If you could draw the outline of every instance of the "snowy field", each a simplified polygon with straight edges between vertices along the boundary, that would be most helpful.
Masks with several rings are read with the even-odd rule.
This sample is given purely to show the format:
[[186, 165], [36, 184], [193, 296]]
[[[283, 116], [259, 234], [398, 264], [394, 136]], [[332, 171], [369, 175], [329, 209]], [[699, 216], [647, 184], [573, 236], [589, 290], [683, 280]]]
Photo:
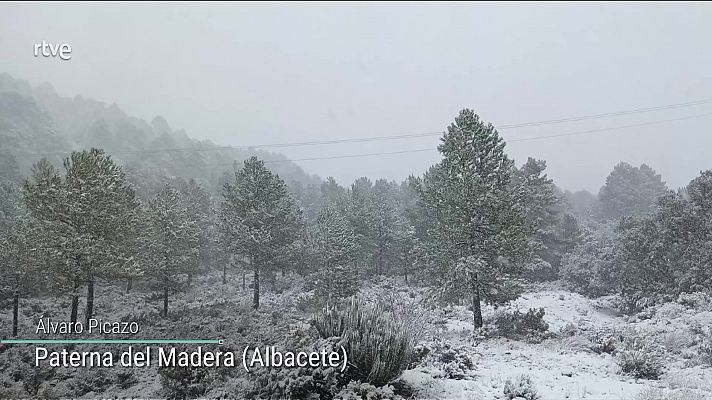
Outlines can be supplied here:
[[[421, 289], [410, 288], [392, 279], [370, 285], [360, 293], [364, 299], [379, 299], [407, 309], [424, 323], [420, 345], [434, 349], [439, 342], [457, 350], [459, 359], [469, 358], [472, 368], [463, 368], [454, 379], [447, 377], [454, 364], [447, 365], [424, 358], [403, 373], [399, 384], [407, 383], [412, 398], [443, 399], [506, 399], [504, 388], [507, 382], [522, 374], [528, 375], [539, 399], [586, 399], [593, 400], [712, 399], [712, 368], [699, 359], [694, 327], [712, 323], [712, 312], [676, 303], [668, 303], [635, 316], [622, 316], [608, 306], [612, 298], [592, 300], [551, 285], [529, 291], [505, 310], [543, 308], [550, 332], [539, 343], [496, 337], [472, 336], [472, 312], [463, 306], [440, 309], [426, 307]], [[97, 316], [107, 319], [138, 320], [141, 324], [141, 337], [217, 336], [226, 338], [228, 347], [248, 342], [283, 344], [305, 339], [310, 336], [310, 313], [304, 305], [309, 294], [304, 294], [301, 280], [283, 278], [269, 291], [265, 292], [263, 307], [258, 312], [249, 309], [251, 290], [242, 291], [237, 278], [223, 286], [217, 274], [198, 279], [189, 292], [177, 295], [171, 302], [172, 313], [167, 321], [157, 317], [163, 302], [144, 288], [138, 287], [134, 295], [126, 296], [118, 286], [100, 286], [101, 299], [97, 304]], [[2, 348], [2, 397], [26, 393], [28, 385], [39, 398], [152, 398], [161, 397], [161, 382], [156, 369], [123, 371], [120, 379], [109, 372], [82, 370], [34, 371], [46, 379], [32, 382], [38, 376], [31, 373], [16, 380], [16, 374], [34, 370], [26, 365], [27, 357], [21, 357], [22, 350]], [[614, 355], [595, 351], [593, 337], [602, 332], [626, 332], [634, 330], [656, 342], [664, 351], [665, 369], [659, 380], [636, 379], [621, 372]], [[62, 315], [67, 312], [68, 302], [61, 298], [48, 298], [23, 301], [21, 305], [21, 332], [35, 331], [32, 324], [41, 315]], [[240, 387], [250, 377], [238, 370], [228, 372], [213, 382], [205, 397], [239, 398]], [[490, 325], [498, 310], [485, 307], [485, 323]], [[1, 315], [3, 331], [7, 329], [12, 316], [6, 311]], [[101, 388], [97, 391], [82, 392], [82, 388]], [[82, 386], [79, 379], [89, 382]]]

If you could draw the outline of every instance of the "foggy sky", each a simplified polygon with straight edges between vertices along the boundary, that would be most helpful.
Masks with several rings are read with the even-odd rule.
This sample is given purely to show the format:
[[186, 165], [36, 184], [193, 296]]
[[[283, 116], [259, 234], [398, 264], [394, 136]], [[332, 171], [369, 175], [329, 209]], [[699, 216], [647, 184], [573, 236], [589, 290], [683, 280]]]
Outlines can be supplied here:
[[[128, 113], [149, 120], [160, 114], [175, 128], [184, 128], [194, 138], [207, 138], [221, 145], [243, 145], [405, 134], [444, 130], [462, 107], [473, 108], [485, 120], [497, 125], [602, 113], [712, 98], [712, 4], [459, 4], [145, 4], [4, 4], [0, 4], [0, 71], [35, 84], [50, 82], [62, 96], [82, 95], [118, 105]], [[616, 162], [649, 163], [673, 189], [686, 184], [702, 170], [712, 168], [712, 117], [708, 117], [588, 135], [507, 144], [508, 153], [520, 164], [529, 156], [547, 160], [551, 177], [564, 189], [597, 191]], [[308, 172], [333, 177], [346, 186], [359, 176], [401, 180], [411, 173], [420, 174], [440, 157], [436, 151], [386, 156], [298, 162]], [[500, 131], [506, 140], [639, 123], [712, 112], [712, 104], [688, 108], [571, 123]], [[437, 137], [415, 139], [281, 149], [290, 159], [428, 148], [437, 146]], [[34, 42], [71, 43], [72, 61], [32, 57]]]

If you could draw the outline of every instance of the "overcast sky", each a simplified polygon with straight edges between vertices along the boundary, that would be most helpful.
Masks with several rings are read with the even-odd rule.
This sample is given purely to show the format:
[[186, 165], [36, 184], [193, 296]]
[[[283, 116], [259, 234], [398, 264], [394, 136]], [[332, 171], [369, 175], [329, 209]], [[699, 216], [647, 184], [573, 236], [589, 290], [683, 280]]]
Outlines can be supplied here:
[[[207, 138], [225, 146], [394, 135], [444, 130], [461, 108], [473, 108], [485, 120], [499, 125], [619, 111], [712, 98], [712, 5], [701, 3], [673, 4], [519, 4], [328, 4], [320, 3], [298, 4], [54, 4], [0, 3], [0, 70], [35, 84], [50, 82], [62, 96], [82, 95], [118, 105], [130, 114], [149, 120], [160, 114], [175, 128], [185, 128], [192, 137]], [[548, 160], [549, 174], [562, 188], [598, 191], [615, 162], [650, 163], [673, 188], [684, 185], [701, 170], [712, 168], [712, 116], [576, 136], [508, 143], [508, 152], [520, 164], [529, 156]], [[349, 184], [357, 176], [403, 180], [410, 173], [419, 174], [439, 158], [436, 151], [385, 156], [298, 162], [305, 170]], [[693, 107], [560, 124], [501, 130], [507, 140], [642, 123], [712, 113], [712, 103]], [[415, 139], [283, 149], [288, 158], [298, 158], [435, 148], [437, 136]], [[33, 58], [34, 42], [71, 43], [72, 60]]]

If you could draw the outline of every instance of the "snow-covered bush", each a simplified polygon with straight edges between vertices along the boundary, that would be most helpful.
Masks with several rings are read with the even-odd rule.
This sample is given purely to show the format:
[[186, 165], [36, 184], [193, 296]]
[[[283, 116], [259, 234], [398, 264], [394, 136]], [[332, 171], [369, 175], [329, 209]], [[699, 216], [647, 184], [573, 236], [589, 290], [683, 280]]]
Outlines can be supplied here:
[[681, 354], [683, 351], [691, 346], [693, 341], [691, 337], [686, 332], [676, 331], [665, 333], [661, 335], [660, 341], [661, 345], [671, 354]]
[[122, 368], [116, 371], [116, 382], [119, 387], [123, 389], [126, 389], [138, 383], [139, 382], [134, 371], [130, 368]]
[[163, 367], [158, 369], [163, 395], [168, 398], [173, 399], [199, 398], [204, 395], [211, 386], [213, 378], [209, 368], [199, 368], [174, 366], [176, 367]]
[[702, 311], [712, 311], [712, 298], [707, 294], [703, 292], [699, 292], [689, 293], [683, 292], [678, 296], [677, 303], [686, 307], [696, 309]]
[[606, 353], [607, 354], [613, 354], [615, 351], [618, 344], [618, 340], [613, 336], [601, 336], [596, 338], [597, 340], [593, 342], [592, 349], [595, 353], [600, 354]]
[[98, 369], [89, 369], [83, 368], [78, 370], [76, 378], [70, 381], [69, 385], [75, 396], [82, 396], [90, 392], [94, 392], [101, 393], [114, 383], [114, 378], [108, 369], [96, 368]]
[[615, 233], [612, 226], [606, 225], [601, 225], [588, 233], [585, 242], [575, 247], [573, 251], [563, 256], [560, 271], [560, 276], [573, 290], [586, 295], [599, 297], [611, 293], [614, 289], [613, 284], [616, 280], [612, 279], [614, 268], [614, 244]]
[[660, 319], [673, 319], [680, 316], [687, 311], [687, 307], [677, 303], [669, 302], [661, 305], [655, 310], [655, 315]]
[[432, 365], [443, 371], [443, 377], [450, 379], [464, 379], [469, 375], [471, 370], [474, 369], [474, 362], [468, 354], [468, 349], [464, 346], [453, 346], [450, 342], [437, 340], [433, 343], [425, 344], [416, 346], [414, 350], [414, 354], [422, 355], [418, 363], [420, 365]]
[[560, 332], [563, 336], [570, 337], [574, 336], [578, 333], [579, 329], [577, 325], [569, 322], [564, 326], [560, 328]]
[[415, 342], [415, 334], [399, 316], [384, 310], [382, 306], [365, 304], [353, 297], [349, 305], [337, 307], [328, 307], [316, 315], [313, 323], [322, 338], [328, 338], [337, 336], [341, 338], [339, 343], [345, 347], [351, 364], [348, 372], [352, 379], [370, 383], [378, 386], [382, 386], [399, 376], [409, 363]]
[[392, 386], [388, 385], [381, 387], [377, 387], [367, 383], [362, 383], [358, 381], [351, 381], [348, 385], [341, 390], [335, 397], [336, 399], [345, 400], [385, 400], [387, 399], [400, 400], [404, 398], [394, 393], [394, 389]]
[[537, 343], [548, 337], [548, 324], [544, 319], [545, 312], [543, 308], [535, 309], [531, 308], [525, 314], [516, 309], [512, 312], [505, 311], [497, 313], [494, 319], [494, 324], [496, 335], [516, 340], [522, 340], [530, 342]]
[[705, 363], [712, 365], [712, 329], [707, 329], [703, 334], [700, 343], [699, 348], [699, 352], [700, 356]]
[[637, 394], [634, 398], [634, 400], [701, 400], [700, 394], [689, 390], [676, 390], [656, 388], [646, 388]]
[[620, 345], [616, 351], [616, 360], [623, 373], [631, 375], [636, 378], [653, 379], [659, 379], [663, 371], [663, 361], [662, 354], [659, 347], [652, 344], [643, 337], [635, 332], [631, 332], [625, 336]]
[[[252, 386], [243, 397], [252, 398], [307, 398], [311, 396], [318, 398], [332, 398], [348, 380], [337, 368], [329, 367], [322, 367], [314, 368], [310, 367], [280, 368], [265, 367], [253, 370], [250, 376]], [[336, 337], [327, 339], [319, 339], [309, 347], [314, 351], [339, 351]]]
[[[39, 367], [34, 367], [33, 353], [29, 347], [21, 346], [12, 346], [2, 345], [0, 349], [0, 388], [0, 398], [27, 398], [42, 397], [41, 392], [44, 384], [52, 380], [57, 378], [61, 369], [53, 368], [41, 363]], [[13, 392], [23, 392], [18, 396], [12, 396], [6, 395]], [[72, 393], [68, 391], [67, 393], [61, 393], [67, 397], [73, 397]]]
[[531, 400], [535, 400], [540, 398], [536, 389], [530, 376], [525, 374], [521, 374], [513, 378], [508, 378], [505, 383], [504, 388], [504, 395], [507, 400], [522, 399]]

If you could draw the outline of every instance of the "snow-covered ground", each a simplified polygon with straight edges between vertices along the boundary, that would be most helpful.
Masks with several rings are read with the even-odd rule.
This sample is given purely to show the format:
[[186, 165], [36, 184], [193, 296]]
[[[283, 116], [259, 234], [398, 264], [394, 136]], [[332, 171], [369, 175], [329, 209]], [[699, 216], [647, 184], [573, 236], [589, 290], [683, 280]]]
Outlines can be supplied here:
[[[428, 398], [453, 399], [504, 399], [503, 388], [507, 379], [526, 373], [532, 378], [540, 398], [546, 400], [573, 399], [604, 400], [635, 399], [712, 399], [712, 367], [687, 363], [684, 354], [667, 354], [668, 369], [658, 381], [632, 378], [621, 373], [614, 356], [605, 353], [597, 354], [590, 350], [590, 343], [581, 332], [572, 336], [561, 335], [536, 344], [499, 338], [475, 342], [471, 340], [472, 314], [463, 307], [456, 307], [453, 317], [449, 317], [441, 338], [470, 347], [476, 366], [469, 379], [463, 380], [444, 379], [437, 376], [437, 372], [428, 367], [415, 368], [404, 373], [403, 379], [419, 389], [419, 395]], [[570, 324], [581, 330], [608, 329], [621, 332], [633, 329], [659, 337], [661, 343], [671, 339], [667, 335], [687, 335], [693, 320], [710, 325], [712, 318], [709, 312], [697, 312], [676, 304], [661, 306], [652, 318], [640, 321], [618, 316], [616, 310], [600, 305], [602, 303], [562, 289], [552, 289], [526, 293], [513, 305], [523, 311], [533, 308], [544, 308], [546, 314], [544, 318], [552, 332], [559, 332]], [[485, 308], [485, 318], [495, 311], [491, 308]], [[672, 307], [677, 312], [669, 312]]]
[[[697, 350], [696, 329], [712, 326], [712, 311], [677, 303], [668, 303], [635, 316], [623, 316], [610, 307], [608, 299], [593, 300], [552, 285], [529, 290], [506, 309], [526, 311], [532, 308], [544, 308], [550, 336], [538, 343], [495, 337], [474, 336], [472, 332], [472, 312], [463, 306], [432, 310], [422, 301], [423, 290], [407, 287], [395, 279], [366, 286], [362, 293], [362, 297], [395, 303], [422, 318], [423, 343], [448, 342], [472, 361], [472, 366], [461, 379], [448, 379], [441, 366], [425, 362], [404, 372], [401, 379], [410, 385], [416, 398], [498, 400], [507, 398], [504, 393], [506, 382], [522, 374], [528, 375], [541, 400], [577, 399], [598, 400], [712, 400], [712, 366], [701, 361]], [[128, 297], [118, 285], [98, 288], [97, 314], [105, 318], [130, 319], [139, 318], [142, 322], [142, 333], [158, 337], [195, 334], [224, 337], [231, 343], [261, 339], [268, 341], [287, 335], [305, 337], [311, 314], [300, 305], [302, 288], [285, 278], [281, 288], [265, 291], [259, 314], [250, 310], [251, 292], [235, 284], [221, 285], [217, 276], [196, 279], [194, 288], [171, 297], [170, 309], [176, 314], [169, 320], [158, 318], [161, 301], [146, 288], [139, 288]], [[621, 372], [614, 355], [594, 352], [591, 337], [597, 332], [628, 332], [632, 329], [660, 345], [665, 351], [665, 370], [659, 380], [636, 379]], [[100, 390], [77, 395], [83, 398], [112, 397], [161, 397], [161, 385], [155, 370], [135, 371], [135, 382], [123, 387], [111, 382]], [[63, 316], [67, 312], [68, 300], [51, 297], [22, 301], [21, 308], [21, 332], [30, 332], [39, 315]], [[63, 383], [61, 379], [80, 379], [84, 371], [65, 371], [46, 384], [40, 383], [40, 393], [49, 393], [44, 386], [68, 391], [77, 383]], [[0, 326], [5, 332], [12, 318], [8, 309], [0, 312]], [[485, 324], [491, 324], [497, 310], [487, 305], [484, 309]], [[0, 373], [4, 385], [10, 384], [12, 371]], [[221, 391], [229, 394], [231, 389], [227, 386]]]

